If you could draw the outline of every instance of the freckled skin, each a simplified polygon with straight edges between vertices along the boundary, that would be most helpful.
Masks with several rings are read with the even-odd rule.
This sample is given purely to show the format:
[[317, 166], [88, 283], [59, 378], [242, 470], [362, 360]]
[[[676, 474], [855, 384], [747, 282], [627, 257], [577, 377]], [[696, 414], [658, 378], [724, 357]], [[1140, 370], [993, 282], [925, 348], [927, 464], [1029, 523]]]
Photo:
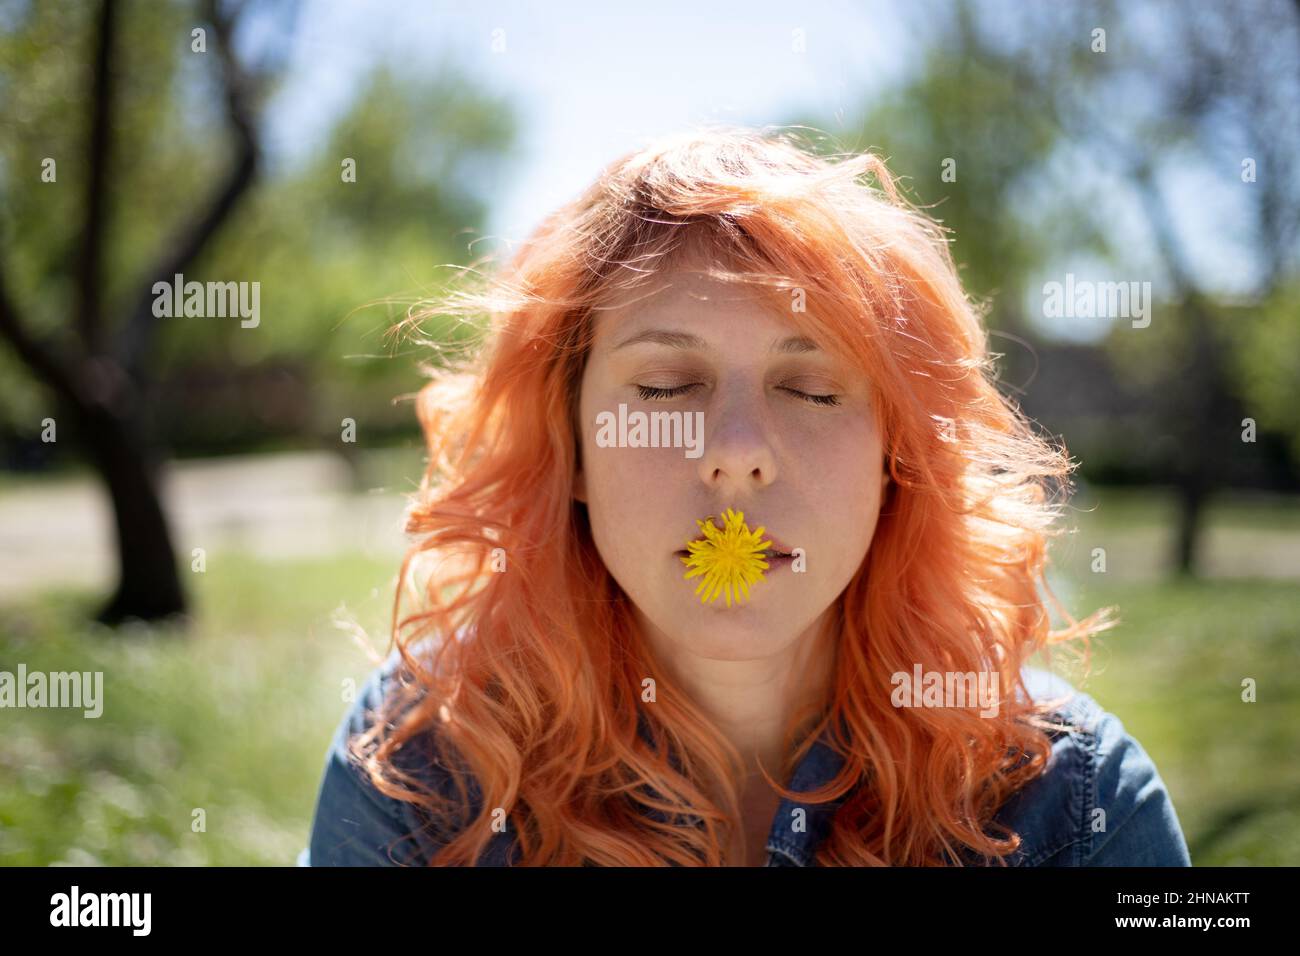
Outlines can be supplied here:
[[[582, 461], [574, 496], [587, 503], [595, 542], [608, 569], [633, 602], [638, 619], [657, 644], [689, 656], [722, 662], [791, 657], [824, 618], [867, 554], [877, 522], [885, 480], [881, 437], [874, 421], [865, 376], [827, 354], [769, 355], [771, 342], [798, 334], [793, 324], [749, 290], [688, 272], [674, 273], [649, 297], [644, 290], [595, 313], [595, 338], [581, 383]], [[750, 599], [727, 608], [724, 595], [706, 606], [694, 592], [701, 579], [683, 579], [687, 568], [674, 553], [698, 535], [696, 519], [722, 514], [728, 506], [744, 512], [746, 524], [806, 552], [807, 572], [772, 566], [750, 589]], [[633, 410], [704, 412], [703, 455], [691, 460], [678, 448], [599, 447], [596, 442], [597, 415], [616, 411], [621, 401]], [[614, 352], [613, 345], [652, 327], [696, 334], [719, 351], [681, 351], [659, 344], [639, 344]], [[664, 399], [642, 399], [635, 385], [671, 388], [699, 382], [691, 392]], [[815, 405], [782, 386], [810, 394], [839, 396], [837, 408]]]

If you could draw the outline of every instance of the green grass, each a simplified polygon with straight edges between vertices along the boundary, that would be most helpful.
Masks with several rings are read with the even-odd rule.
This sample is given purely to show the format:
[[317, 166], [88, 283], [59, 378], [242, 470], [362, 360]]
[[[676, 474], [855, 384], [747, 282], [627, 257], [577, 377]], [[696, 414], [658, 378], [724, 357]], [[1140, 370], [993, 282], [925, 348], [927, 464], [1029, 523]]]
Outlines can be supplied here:
[[[1246, 581], [1131, 583], [1098, 580], [1075, 589], [1071, 605], [1077, 615], [1103, 605], [1117, 605], [1120, 625], [1092, 640], [1091, 677], [1079, 685], [1119, 718], [1151, 756], [1168, 787], [1196, 865], [1295, 865], [1300, 859], [1300, 729], [1300, 623], [1296, 582]], [[1255, 681], [1256, 702], [1242, 701], [1244, 679]]]
[[[104, 716], [94, 720], [63, 710], [5, 710], [0, 746], [0, 864], [290, 864], [306, 842], [326, 746], [345, 708], [343, 681], [363, 679], [373, 666], [345, 622], [352, 617], [381, 653], [386, 647], [396, 563], [359, 557], [270, 564], [235, 555], [216, 555], [192, 582], [197, 623], [185, 634], [149, 629], [113, 634], [83, 624], [98, 595], [58, 591], [0, 609], [0, 669], [104, 671]], [[1151, 755], [1170, 790], [1196, 865], [1300, 864], [1300, 620], [1297, 581], [1241, 578], [1194, 582], [1171, 580], [1162, 570], [1172, 508], [1160, 495], [1099, 492], [1106, 507], [1079, 518], [1078, 543], [1062, 543], [1054, 584], [1076, 616], [1114, 603], [1122, 625], [1093, 641], [1093, 677], [1081, 686], [1117, 715]], [[1300, 506], [1225, 502], [1211, 509], [1210, 526], [1234, 532], [1216, 540], [1216, 560], [1246, 562], [1252, 534], [1266, 535], [1273, 548], [1300, 548]], [[1107, 572], [1091, 572], [1091, 547], [1107, 548]], [[1245, 677], [1257, 681], [1257, 702], [1240, 700]], [[206, 832], [191, 829], [194, 809], [206, 812]]]
[[[1103, 489], [1083, 495], [1070, 519], [1079, 530], [1053, 545], [1053, 586], [1077, 618], [1101, 606], [1117, 606], [1121, 625], [1093, 640], [1092, 677], [1083, 687], [1118, 717], [1151, 755], [1169, 789], [1195, 865], [1263, 865], [1300, 863], [1300, 679], [1300, 500], [1275, 495], [1221, 494], [1206, 507], [1201, 557], [1210, 574], [1193, 581], [1169, 573], [1177, 502], [1163, 489]], [[1245, 679], [1256, 682], [1256, 702], [1242, 701]], [[1096, 559], [1096, 548], [1104, 549], [1104, 572]]]
[[[361, 681], [373, 666], [348, 629], [334, 623], [352, 618], [381, 653], [386, 647], [395, 565], [356, 559], [268, 565], [235, 555], [210, 557], [207, 573], [192, 575], [197, 624], [187, 633], [145, 627], [115, 634], [83, 625], [91, 606], [90, 595], [58, 592], [0, 611], [0, 668], [13, 671], [21, 660], [30, 671], [103, 671], [103, 715], [86, 719], [79, 710], [4, 710], [6, 732], [0, 736], [0, 775], [6, 782], [0, 802], [0, 865], [86, 864], [90, 865], [291, 864], [305, 843], [328, 740], [344, 711], [344, 680]], [[206, 831], [195, 832], [196, 808], [204, 811]]]

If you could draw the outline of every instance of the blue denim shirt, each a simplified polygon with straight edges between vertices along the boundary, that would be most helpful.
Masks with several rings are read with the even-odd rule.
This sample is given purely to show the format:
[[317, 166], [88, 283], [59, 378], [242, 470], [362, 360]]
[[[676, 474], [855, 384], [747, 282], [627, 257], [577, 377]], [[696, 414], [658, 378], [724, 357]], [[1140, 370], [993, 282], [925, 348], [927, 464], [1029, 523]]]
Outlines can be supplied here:
[[[1033, 699], [1074, 695], [1055, 712], [1080, 729], [1054, 733], [1047, 771], [1009, 798], [995, 817], [1022, 835], [1022, 846], [1006, 861], [1013, 866], [1191, 866], [1190, 856], [1170, 796], [1150, 757], [1115, 716], [1059, 677], [1039, 668], [1025, 667], [1025, 683]], [[396, 651], [373, 673], [339, 725], [330, 746], [318, 794], [309, 847], [299, 854], [298, 865], [423, 865], [439, 848], [426, 834], [412, 804], [379, 793], [347, 758], [346, 739], [363, 729], [387, 692], [400, 656]], [[827, 835], [838, 803], [802, 804], [782, 798], [767, 837], [767, 866], [812, 866], [817, 847]], [[832, 779], [844, 760], [822, 738], [815, 742], [794, 771], [788, 787], [805, 793]], [[517, 862], [517, 849], [509, 832], [495, 834], [477, 863], [482, 866], [504, 866]], [[801, 809], [803, 828], [792, 825]], [[470, 780], [470, 793], [476, 801], [479, 793]]]

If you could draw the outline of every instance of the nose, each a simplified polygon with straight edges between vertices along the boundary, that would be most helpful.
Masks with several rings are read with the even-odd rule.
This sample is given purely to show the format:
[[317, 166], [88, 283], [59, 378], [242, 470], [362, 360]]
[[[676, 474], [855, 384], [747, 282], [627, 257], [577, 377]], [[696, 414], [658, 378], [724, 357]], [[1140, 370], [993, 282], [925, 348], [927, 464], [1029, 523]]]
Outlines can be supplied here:
[[744, 499], [753, 492], [771, 484], [777, 477], [776, 456], [763, 404], [760, 399], [744, 394], [734, 394], [724, 399], [721, 394], [705, 415], [706, 425], [704, 447], [698, 466], [701, 479], [721, 504], [736, 498]]

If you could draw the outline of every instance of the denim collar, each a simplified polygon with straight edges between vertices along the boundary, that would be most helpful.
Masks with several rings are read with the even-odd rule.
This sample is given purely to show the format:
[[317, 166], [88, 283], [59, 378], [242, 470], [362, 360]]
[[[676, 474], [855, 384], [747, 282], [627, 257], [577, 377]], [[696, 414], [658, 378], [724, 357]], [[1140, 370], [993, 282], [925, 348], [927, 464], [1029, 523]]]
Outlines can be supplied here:
[[[770, 854], [779, 854], [801, 868], [814, 865], [814, 855], [817, 848], [830, 833], [832, 819], [840, 806], [847, 798], [846, 794], [834, 800], [821, 803], [803, 803], [782, 796], [769, 832], [766, 848]], [[817, 739], [793, 771], [787, 788], [801, 792], [814, 791], [834, 779], [842, 768], [845, 758], [830, 745], [830, 733], [828, 728]], [[795, 820], [801, 821], [801, 829], [795, 830]]]
[[[814, 865], [814, 852], [829, 833], [834, 815], [848, 794], [834, 800], [821, 803], [796, 802], [782, 795], [767, 836], [766, 848], [772, 866], [772, 855], [778, 855], [788, 861], [787, 865], [805, 867]], [[833, 748], [829, 726], [818, 737], [793, 771], [786, 788], [801, 792], [815, 791], [834, 778], [843, 766], [845, 757]], [[638, 710], [638, 734], [653, 750], [655, 746], [644, 711]], [[680, 825], [703, 826], [701, 817], [689, 814], [676, 818]], [[647, 815], [660, 822], [667, 822], [668, 818], [662, 811], [646, 810]], [[681, 766], [676, 754], [670, 751], [669, 761], [680, 772]]]

